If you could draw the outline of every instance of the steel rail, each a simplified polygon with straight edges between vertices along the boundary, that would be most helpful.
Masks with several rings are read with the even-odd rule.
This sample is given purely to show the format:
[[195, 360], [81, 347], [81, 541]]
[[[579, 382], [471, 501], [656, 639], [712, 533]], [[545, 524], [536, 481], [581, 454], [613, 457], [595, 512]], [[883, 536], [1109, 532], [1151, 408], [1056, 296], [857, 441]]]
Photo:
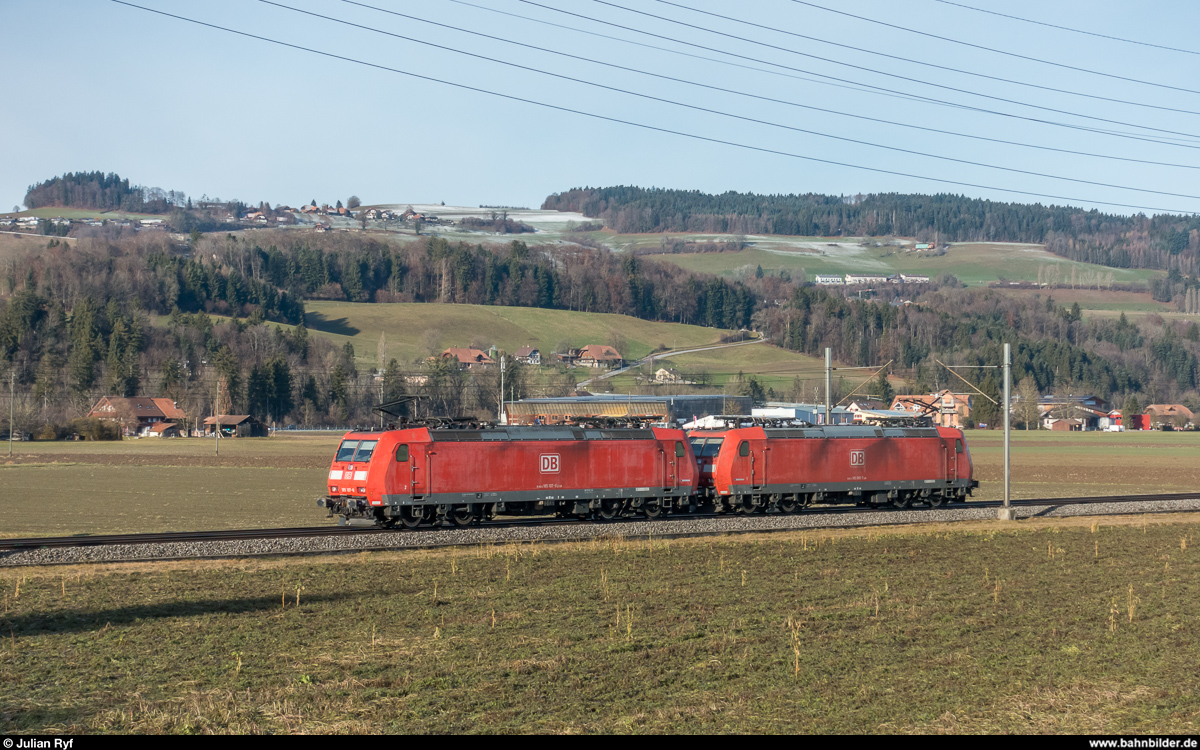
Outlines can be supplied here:
[[[348, 525], [344, 526], [224, 530], [104, 535], [78, 535], [63, 537], [39, 537], [0, 539], [0, 551], [11, 551], [56, 548], [226, 541], [240, 541], [402, 532], [406, 529]], [[1200, 492], [1144, 495], [1124, 495], [1013, 500], [1011, 505], [1024, 507], [1122, 503], [1140, 503], [1200, 499]], [[810, 507], [789, 515], [832, 515], [898, 511], [920, 511], [934, 508], [918, 504], [905, 508], [897, 508], [891, 505]], [[568, 525], [593, 522], [588, 520], [551, 517], [479, 522], [463, 528], [490, 529]], [[695, 513], [666, 515], [657, 520], [697, 520], [762, 516], [777, 514], [728, 512], [724, 513]], [[1003, 504], [999, 501], [974, 501], [963, 503], [949, 503], [935, 508], [941, 510], [997, 508]], [[598, 524], [614, 527], [630, 523], [642, 523], [651, 520], [641, 516], [627, 516]], [[411, 531], [418, 533], [459, 527], [447, 526], [425, 526]]]

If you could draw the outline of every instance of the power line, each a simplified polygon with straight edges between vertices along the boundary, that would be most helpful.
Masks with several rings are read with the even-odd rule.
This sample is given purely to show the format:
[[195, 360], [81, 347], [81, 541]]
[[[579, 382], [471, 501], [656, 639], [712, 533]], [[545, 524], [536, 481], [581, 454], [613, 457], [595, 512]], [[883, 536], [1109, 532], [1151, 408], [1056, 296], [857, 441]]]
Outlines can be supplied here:
[[935, 0], [938, 2], [974, 11], [1002, 17], [1023, 22], [1057, 29], [1079, 34], [1102, 38], [1137, 45], [1200, 56], [1200, 51], [1178, 48], [1093, 32], [1084, 30], [1016, 16], [954, 2], [950, 0]]
[[[1143, 193], [1200, 200], [1200, 195], [1184, 194], [1132, 187], [996, 165], [881, 144], [773, 122], [633, 91], [482, 55], [352, 22], [338, 18], [296, 8], [269, 0], [258, 0], [265, 4], [309, 16], [471, 57], [598, 88], [684, 108], [752, 123], [835, 140], [918, 156], [1019, 174]], [[356, 5], [363, 5], [351, 0], [343, 0]]]
[[[981, 136], [855, 114], [751, 93], [697, 82], [542, 47], [434, 21], [351, 0], [342, 0], [349, 4], [408, 19], [525, 48], [661, 79], [758, 100], [894, 126], [1021, 147], [1090, 157], [1177, 168], [1200, 169], [1198, 166], [1084, 152]], [[261, 0], [269, 4], [303, 13], [307, 12], [265, 0]]]
[[[912, 57], [903, 57], [806, 35], [708, 11], [665, 0], [655, 0], [663, 4], [714, 17], [807, 40], [900, 61], [971, 76], [1047, 91], [1133, 106], [1187, 114], [1200, 115], [1200, 112], [1120, 99], [1042, 85], [941, 65]], [[859, 68], [887, 75], [891, 74], [866, 68]], [[846, 66], [850, 64], [829, 60]], [[917, 80], [898, 76], [905, 80]], [[950, 89], [956, 91], [961, 89]]]
[[1079, 198], [991, 186], [859, 165], [741, 143], [637, 122], [525, 98], [411, 72], [242, 31], [138, 5], [122, 0], [111, 0], [111, 2], [166, 17], [289, 48], [451, 87], [554, 110], [708, 143], [714, 143], [756, 152], [878, 173], [924, 180], [939, 183], [1058, 200], [1185, 215], [1192, 215], [1198, 212]]
[[1055, 62], [955, 39], [917, 30], [826, 7], [804, 0], [791, 0], [791, 2], [867, 22], [902, 31], [985, 51], [1043, 64], [1113, 79], [1182, 92], [1200, 94], [1200, 90], [1195, 90], [1123, 76]]
[[[823, 61], [875, 74], [992, 100], [1081, 117], [1088, 117], [1079, 114], [992, 95], [932, 82], [818, 56], [744, 37], [719, 31], [634, 9], [603, 0], [593, 0], [593, 2], [663, 21], [796, 55]], [[1160, 108], [1187, 114], [1200, 114], [1196, 111]], [[1149, 130], [1158, 130], [1155, 128], [1127, 123], [1118, 123]], [[1141, 106], [1148, 106], [1120, 100], [1108, 100]], [[1075, 93], [1053, 89], [1062, 93]], [[1170, 131], [1163, 131], [1180, 135], [1181, 133]]]
[[[517, 0], [523, 3], [601, 24], [700, 49], [779, 68], [818, 76], [845, 83], [866, 87], [890, 94], [897, 94], [933, 104], [1055, 126], [1104, 134], [1155, 143], [1190, 148], [1195, 147], [1171, 142], [1177, 139], [1160, 136], [1151, 137], [1147, 134], [1138, 134], [1059, 122], [1022, 115], [1017, 115], [895, 90], [827, 75], [682, 40], [544, 5], [533, 0]], [[1183, 137], [1190, 140], [1199, 139], [1200, 135], [1162, 129], [1029, 104], [1017, 101], [1016, 104], [1075, 117]]]
[[464, 0], [447, 0], [453, 3], [493, 13], [613, 41], [685, 57], [796, 80], [855, 91], [909, 100], [916, 100], [913, 96], [902, 94], [889, 94], [865, 88], [832, 82], [738, 63], [690, 53], [636, 41], [522, 15], [471, 3]]

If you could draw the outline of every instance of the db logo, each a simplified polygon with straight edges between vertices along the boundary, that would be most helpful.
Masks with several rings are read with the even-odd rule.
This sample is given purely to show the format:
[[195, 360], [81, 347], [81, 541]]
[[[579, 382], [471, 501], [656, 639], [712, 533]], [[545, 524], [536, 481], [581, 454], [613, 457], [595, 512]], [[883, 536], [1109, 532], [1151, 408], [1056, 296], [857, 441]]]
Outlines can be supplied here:
[[540, 456], [541, 462], [541, 473], [559, 473], [560, 457], [558, 454], [544, 454]]
[[858, 467], [865, 466], [865, 451], [859, 450], [850, 451], [850, 465], [853, 467]]

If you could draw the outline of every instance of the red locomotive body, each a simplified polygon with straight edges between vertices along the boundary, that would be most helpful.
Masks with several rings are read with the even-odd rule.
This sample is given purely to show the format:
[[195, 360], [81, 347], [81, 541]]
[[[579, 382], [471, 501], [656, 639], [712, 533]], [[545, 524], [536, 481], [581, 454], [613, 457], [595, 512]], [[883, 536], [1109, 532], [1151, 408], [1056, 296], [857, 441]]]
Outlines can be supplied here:
[[787, 512], [809, 504], [824, 502], [889, 503], [903, 508], [914, 502], [935, 506], [965, 498], [978, 483], [973, 479], [971, 462], [962, 431], [956, 429], [934, 428], [848, 426], [769, 428], [758, 426], [718, 431], [695, 431], [688, 434], [701, 468], [700, 490], [720, 509], [763, 510], [774, 508]]
[[320, 504], [345, 517], [373, 518], [385, 526], [398, 522], [409, 527], [447, 519], [461, 526], [497, 513], [512, 515], [556, 513], [563, 516], [613, 518], [632, 510], [653, 518], [673, 508], [686, 509], [694, 503], [697, 470], [695, 458], [683, 430], [660, 428], [607, 429], [585, 427], [547, 426], [482, 429], [440, 429], [423, 427], [383, 432], [347, 433], [329, 473], [328, 495]]

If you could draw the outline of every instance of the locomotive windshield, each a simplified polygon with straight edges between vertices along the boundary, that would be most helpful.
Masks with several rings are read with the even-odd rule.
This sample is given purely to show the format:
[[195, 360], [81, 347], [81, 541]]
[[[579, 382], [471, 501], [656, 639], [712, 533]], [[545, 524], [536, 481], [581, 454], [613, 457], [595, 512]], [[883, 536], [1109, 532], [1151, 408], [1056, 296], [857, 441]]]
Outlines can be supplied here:
[[356, 462], [368, 462], [378, 441], [374, 440], [367, 440], [361, 442], [353, 460]]
[[694, 452], [697, 457], [716, 457], [725, 438], [700, 438], [691, 440]]
[[335, 459], [336, 462], [345, 462], [353, 460], [355, 453], [359, 446], [360, 441], [356, 440], [348, 440], [342, 442], [337, 452]]

